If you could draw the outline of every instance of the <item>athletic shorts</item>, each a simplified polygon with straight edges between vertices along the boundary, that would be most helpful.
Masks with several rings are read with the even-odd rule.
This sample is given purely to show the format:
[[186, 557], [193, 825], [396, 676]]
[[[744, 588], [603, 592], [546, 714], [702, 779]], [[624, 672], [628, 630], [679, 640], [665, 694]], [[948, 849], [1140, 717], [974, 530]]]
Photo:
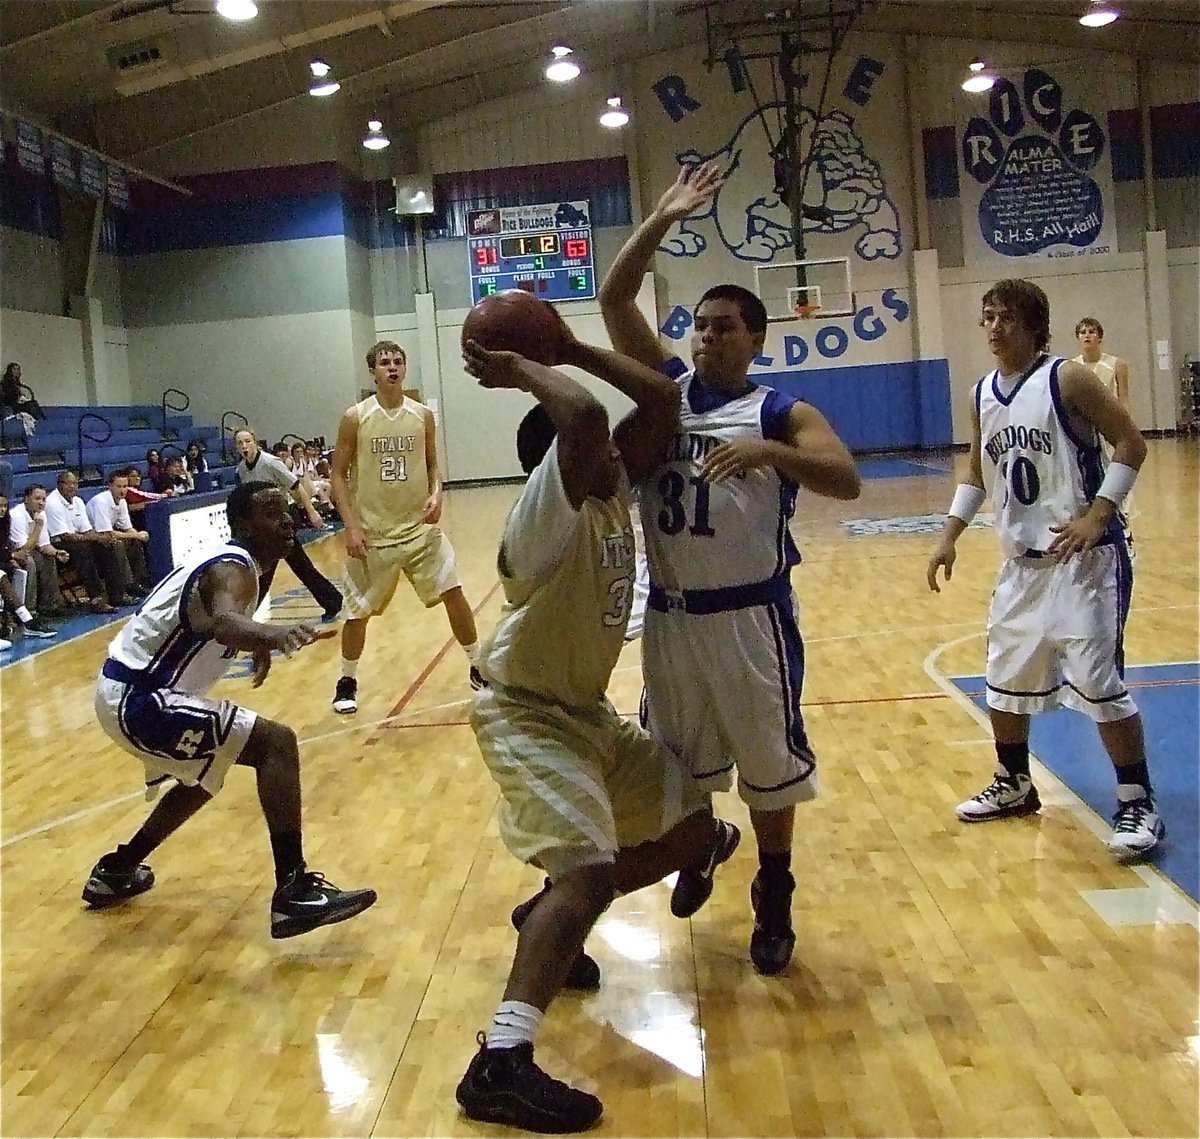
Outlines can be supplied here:
[[486, 765], [501, 790], [500, 834], [507, 848], [517, 859], [539, 866], [554, 878], [580, 865], [613, 863], [617, 850], [657, 839], [690, 814], [708, 807], [708, 796], [697, 791], [645, 731], [618, 715], [607, 699], [588, 709], [565, 707], [528, 693], [494, 686], [477, 692], [470, 721]]
[[444, 594], [459, 585], [454, 551], [442, 530], [434, 525], [422, 524], [404, 541], [393, 545], [368, 547], [366, 559], [348, 558], [340, 586], [345, 599], [343, 615], [352, 620], [383, 614], [390, 602], [402, 573], [406, 576], [423, 604], [428, 608], [438, 604]]
[[1121, 720], [1136, 714], [1137, 708], [1124, 683], [1123, 632], [1131, 598], [1132, 572], [1126, 545], [1122, 543], [1093, 548], [1058, 564], [1047, 558], [1014, 557], [1003, 562], [992, 599], [988, 620], [987, 705], [996, 710], [1018, 714], [1031, 714], [1059, 706], [1075, 708], [1099, 723]]
[[199, 785], [214, 796], [221, 788], [227, 772], [238, 761], [257, 719], [257, 713], [224, 700], [218, 701], [168, 688], [141, 688], [102, 676], [98, 681], [95, 698], [95, 710], [101, 726], [111, 739], [144, 763], [147, 784], [156, 783], [168, 776], [186, 785]]
[[817, 795], [816, 760], [808, 740], [799, 706], [804, 672], [804, 649], [796, 619], [794, 596], [785, 601], [708, 614], [689, 613], [678, 609], [647, 609], [642, 645], [645, 686], [642, 703], [642, 725], [674, 754], [699, 787], [709, 793], [731, 789], [736, 767], [738, 795], [752, 808], [776, 811]]

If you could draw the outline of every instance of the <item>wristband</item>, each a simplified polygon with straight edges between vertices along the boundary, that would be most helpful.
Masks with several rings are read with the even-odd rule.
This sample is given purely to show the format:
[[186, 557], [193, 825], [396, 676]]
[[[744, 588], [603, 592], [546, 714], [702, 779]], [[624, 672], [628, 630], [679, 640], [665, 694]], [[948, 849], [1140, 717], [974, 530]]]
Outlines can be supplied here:
[[1131, 491], [1138, 474], [1138, 470], [1122, 463], [1114, 462], [1108, 466], [1101, 484], [1096, 493], [1096, 497], [1102, 497], [1110, 501], [1119, 509]]
[[987, 498], [986, 491], [982, 488], [972, 484], [958, 484], [952, 503], [948, 512], [948, 516], [957, 518], [969, 525]]

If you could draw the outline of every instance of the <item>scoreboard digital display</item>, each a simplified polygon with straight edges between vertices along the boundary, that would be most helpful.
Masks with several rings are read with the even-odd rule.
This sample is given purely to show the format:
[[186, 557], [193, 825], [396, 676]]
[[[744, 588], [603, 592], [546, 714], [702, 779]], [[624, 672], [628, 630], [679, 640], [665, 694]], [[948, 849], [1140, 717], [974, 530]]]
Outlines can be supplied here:
[[596, 294], [589, 202], [563, 202], [473, 211], [467, 218], [472, 304], [496, 292], [517, 288], [523, 289], [546, 301], [593, 299]]

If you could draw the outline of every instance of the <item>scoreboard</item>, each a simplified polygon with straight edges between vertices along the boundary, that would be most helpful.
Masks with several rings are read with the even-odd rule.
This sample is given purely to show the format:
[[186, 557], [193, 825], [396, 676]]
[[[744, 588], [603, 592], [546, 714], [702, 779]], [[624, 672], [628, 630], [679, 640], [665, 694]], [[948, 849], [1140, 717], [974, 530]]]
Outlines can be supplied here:
[[468, 217], [468, 241], [472, 304], [498, 291], [521, 288], [546, 301], [582, 300], [595, 298], [596, 292], [589, 202], [575, 201], [472, 211]]

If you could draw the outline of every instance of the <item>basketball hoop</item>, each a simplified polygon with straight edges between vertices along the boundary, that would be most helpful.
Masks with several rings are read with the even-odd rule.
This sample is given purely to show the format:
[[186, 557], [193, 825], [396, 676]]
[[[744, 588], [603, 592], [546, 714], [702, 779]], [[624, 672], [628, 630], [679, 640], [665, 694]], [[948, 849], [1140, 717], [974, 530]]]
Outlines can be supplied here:
[[800, 319], [813, 319], [821, 310], [821, 305], [817, 304], [799, 303], [794, 306], [794, 312], [796, 317]]

